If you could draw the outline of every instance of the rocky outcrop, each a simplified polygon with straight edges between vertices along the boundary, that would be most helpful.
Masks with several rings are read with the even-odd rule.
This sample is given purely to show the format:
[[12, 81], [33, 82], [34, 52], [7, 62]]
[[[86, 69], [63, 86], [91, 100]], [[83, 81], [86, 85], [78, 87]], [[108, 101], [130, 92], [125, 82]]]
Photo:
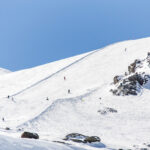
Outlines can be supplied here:
[[118, 111], [116, 109], [107, 107], [106, 108], [98, 110], [98, 111], [101, 115], [105, 115], [109, 113], [117, 113]]
[[10, 128], [8, 127], [6, 127], [5, 130], [10, 130]]
[[137, 94], [139, 90], [140, 86], [144, 85], [148, 80], [148, 77], [146, 75], [142, 74], [140, 74], [136, 73], [136, 74], [131, 75], [125, 78], [121, 81], [119, 83], [116, 89], [110, 91], [115, 95], [119, 95], [117, 96], [124, 95], [122, 96], [129, 95], [137, 95]]
[[99, 137], [95, 136], [87, 136], [77, 133], [70, 133], [72, 134], [68, 134], [64, 139], [64, 140], [71, 141], [79, 143], [89, 143], [100, 142], [101, 140]]
[[133, 62], [133, 63], [128, 66], [128, 68], [129, 74], [134, 73], [135, 73], [136, 69], [141, 63], [141, 61], [137, 59]]
[[35, 139], [39, 139], [39, 135], [37, 133], [25, 132], [21, 135], [21, 138], [26, 138]]
[[[140, 91], [143, 86], [147, 84], [147, 83], [150, 79], [150, 75], [143, 72], [142, 68], [147, 67], [149, 70], [150, 68], [150, 51], [147, 55], [147, 58], [143, 60], [136, 59], [133, 63], [128, 66], [128, 74], [126, 71], [125, 74], [122, 76], [115, 76], [113, 79], [114, 88], [113, 88], [109, 91], [113, 93], [113, 95], [120, 96], [133, 95], [137, 95]], [[141, 72], [139, 71], [142, 70]]]
[[121, 80], [121, 77], [119, 76], [115, 76], [113, 80], [115, 85], [117, 83]]

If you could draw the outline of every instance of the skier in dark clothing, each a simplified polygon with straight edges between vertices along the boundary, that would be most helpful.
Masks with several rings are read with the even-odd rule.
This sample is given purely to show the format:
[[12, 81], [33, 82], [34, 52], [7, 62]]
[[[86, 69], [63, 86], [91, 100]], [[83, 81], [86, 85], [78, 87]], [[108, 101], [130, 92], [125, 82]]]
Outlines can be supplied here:
[[69, 88], [68, 90], [68, 94], [70, 94], [71, 93]]
[[10, 97], [8, 94], [7, 98], [9, 99]]
[[5, 120], [3, 116], [2, 120], [4, 123]]
[[64, 80], [66, 80], [66, 77], [64, 75]]

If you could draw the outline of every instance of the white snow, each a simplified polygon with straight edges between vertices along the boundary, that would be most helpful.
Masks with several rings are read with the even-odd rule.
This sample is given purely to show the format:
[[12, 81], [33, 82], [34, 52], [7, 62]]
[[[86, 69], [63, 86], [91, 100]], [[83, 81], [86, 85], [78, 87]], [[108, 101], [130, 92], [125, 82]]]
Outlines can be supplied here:
[[[0, 149], [5, 150], [12, 148], [12, 150], [36, 149], [45, 150], [71, 150], [73, 149], [80, 150], [112, 149], [124, 148], [125, 149], [130, 148], [135, 149], [134, 145], [138, 148], [143, 148], [145, 143], [149, 144], [150, 138], [149, 134], [150, 130], [150, 105], [149, 96], [150, 98], [149, 86], [143, 88], [141, 93], [137, 96], [113, 96], [110, 90], [112, 86], [113, 77], [117, 75], [123, 75], [128, 70], [128, 66], [136, 59], [142, 59], [146, 58], [147, 54], [150, 50], [150, 38], [145, 38], [143, 39], [127, 41], [114, 44], [98, 50], [66, 59], [44, 65], [33, 68], [7, 74], [0, 76], [0, 118], [4, 117], [5, 121], [0, 120]], [[103, 143], [87, 144], [68, 142], [70, 145], [59, 144], [52, 141], [63, 141], [63, 138], [68, 134], [73, 132], [91, 136], [99, 136]], [[40, 137], [40, 140], [30, 140], [20, 139], [21, 133], [24, 131], [18, 131], [19, 128], [24, 130], [38, 133]], [[100, 110], [104, 110], [108, 107], [117, 110], [117, 113], [110, 113], [103, 115], [98, 112]], [[145, 65], [144, 64], [140, 71], [144, 71], [150, 74], [150, 68]], [[4, 127], [10, 127], [11, 131], [6, 131]], [[6, 98], [9, 94], [10, 98]], [[8, 142], [8, 146], [4, 144]], [[70, 88], [70, 93], [67, 92]]]
[[11, 71], [7, 69], [1, 68], [0, 69], [0, 75], [4, 75], [10, 73]]

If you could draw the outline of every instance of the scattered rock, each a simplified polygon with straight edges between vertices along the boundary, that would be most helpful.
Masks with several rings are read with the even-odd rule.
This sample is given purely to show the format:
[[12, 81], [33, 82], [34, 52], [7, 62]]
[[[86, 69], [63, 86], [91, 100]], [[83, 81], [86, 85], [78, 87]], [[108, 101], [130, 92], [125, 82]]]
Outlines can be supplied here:
[[134, 62], [135, 63], [130, 64], [130, 66], [128, 66], [128, 68], [129, 74], [134, 73], [135, 73], [137, 66], [141, 64], [141, 60], [136, 59]]
[[10, 128], [8, 127], [6, 127], [5, 130], [10, 130]]
[[23, 129], [18, 128], [17, 131], [22, 131]]
[[145, 81], [143, 77], [141, 77], [143, 76], [137, 73], [129, 77], [128, 78], [129, 82], [136, 83], [137, 82], [141, 85], [143, 85]]
[[149, 53], [148, 51], [147, 56], [150, 56], [150, 52]]
[[107, 107], [102, 110], [99, 110], [97, 111], [103, 115], [105, 115], [109, 113], [117, 113], [117, 110], [113, 108], [111, 108]]
[[103, 115], [106, 115], [107, 113], [107, 111], [105, 110], [98, 110], [99, 113]]
[[148, 144], [147, 147], [150, 147], [150, 144]]
[[123, 95], [121, 96], [132, 95], [137, 95], [139, 90], [140, 90], [141, 86], [142, 86], [147, 83], [150, 78], [150, 76], [146, 75], [144, 74], [146, 73], [135, 73], [135, 74], [127, 76], [126, 76], [120, 81], [119, 82], [116, 88], [117, 89], [112, 89], [110, 90], [113, 94], [114, 95], [118, 96]]
[[95, 136], [90, 136], [92, 137], [86, 137], [84, 141], [87, 143], [100, 142], [101, 141], [99, 137]]
[[117, 83], [121, 80], [121, 77], [119, 76], [115, 76], [113, 80], [115, 85]]
[[[121, 76], [116, 76], [113, 78], [113, 82], [116, 87], [115, 88], [110, 90], [113, 94], [113, 95], [120, 96], [133, 95], [137, 95], [140, 91], [142, 86], [146, 85], [146, 83], [150, 80], [150, 76], [148, 73], [148, 75], [144, 72], [138, 72], [136, 71], [140, 71], [136, 69], [142, 68], [144, 64], [148, 62], [148, 67], [150, 67], [150, 51], [147, 55], [147, 58], [142, 60], [136, 59], [133, 63], [128, 66], [128, 69], [129, 73], [125, 72], [125, 75]], [[103, 113], [105, 113], [104, 111]]]
[[73, 141], [73, 142], [82, 143], [89, 143], [100, 142], [101, 141], [99, 137], [95, 136], [91, 136], [90, 138], [90, 136], [86, 136], [81, 134], [76, 133], [73, 133], [69, 134], [66, 136], [64, 140]]
[[39, 135], [36, 133], [24, 132], [21, 136], [21, 138], [28, 138], [39, 139]]
[[117, 110], [112, 108], [106, 108], [106, 110], [112, 113], [117, 113]]

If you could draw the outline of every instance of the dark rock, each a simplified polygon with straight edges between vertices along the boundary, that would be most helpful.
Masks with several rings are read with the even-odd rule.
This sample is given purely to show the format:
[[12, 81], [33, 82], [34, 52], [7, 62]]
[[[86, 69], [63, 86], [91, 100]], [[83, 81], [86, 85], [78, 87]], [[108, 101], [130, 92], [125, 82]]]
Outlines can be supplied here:
[[148, 144], [147, 147], [150, 147], [150, 144]]
[[100, 142], [101, 141], [99, 137], [95, 136], [90, 136], [92, 137], [86, 137], [84, 141], [87, 143]]
[[24, 132], [21, 136], [21, 138], [28, 138], [39, 139], [39, 135], [36, 133]]
[[10, 130], [10, 128], [8, 127], [6, 127], [5, 130]]
[[142, 86], [147, 83], [150, 77], [146, 75], [142, 74], [134, 73], [136, 74], [130, 75], [131, 76], [125, 78], [118, 82], [120, 83], [118, 84], [116, 89], [112, 89], [110, 90], [113, 94], [114, 95], [118, 96], [123, 95], [121, 96], [130, 95], [137, 95], [138, 91], [138, 89], [141, 85]]
[[64, 139], [65, 140], [71, 141], [79, 143], [89, 143], [100, 142], [101, 141], [99, 137], [95, 136], [91, 136], [90, 138], [90, 136], [86, 136], [81, 134], [75, 133], [70, 133], [72, 134], [68, 134]]
[[99, 113], [103, 115], [107, 114], [107, 111], [105, 110], [98, 110]]
[[81, 134], [75, 133], [70, 133], [72, 134], [68, 134], [65, 138], [64, 140], [69, 140], [80, 143], [83, 142], [81, 143], [85, 143], [84, 140], [87, 136]]
[[107, 108], [102, 109], [104, 110], [98, 110], [99, 113], [103, 115], [106, 115], [108, 113], [117, 113], [117, 110], [116, 110], [112, 108], [107, 107]]
[[114, 84], [118, 83], [120, 81], [120, 77], [119, 76], [115, 76], [113, 80]]
[[18, 130], [17, 128], [17, 131], [21, 131], [23, 130], [19, 128]]
[[137, 59], [133, 62], [135, 63], [130, 64], [130, 66], [128, 66], [129, 75], [131, 73], [135, 73], [136, 69], [136, 66], [141, 63], [141, 61]]
[[131, 76], [127, 79], [131, 82], [137, 83], [135, 82], [137, 82], [141, 85], [143, 85], [144, 81], [144, 80], [140, 74], [136, 74]]
[[117, 113], [117, 110], [112, 108], [106, 108], [106, 110], [112, 113]]

